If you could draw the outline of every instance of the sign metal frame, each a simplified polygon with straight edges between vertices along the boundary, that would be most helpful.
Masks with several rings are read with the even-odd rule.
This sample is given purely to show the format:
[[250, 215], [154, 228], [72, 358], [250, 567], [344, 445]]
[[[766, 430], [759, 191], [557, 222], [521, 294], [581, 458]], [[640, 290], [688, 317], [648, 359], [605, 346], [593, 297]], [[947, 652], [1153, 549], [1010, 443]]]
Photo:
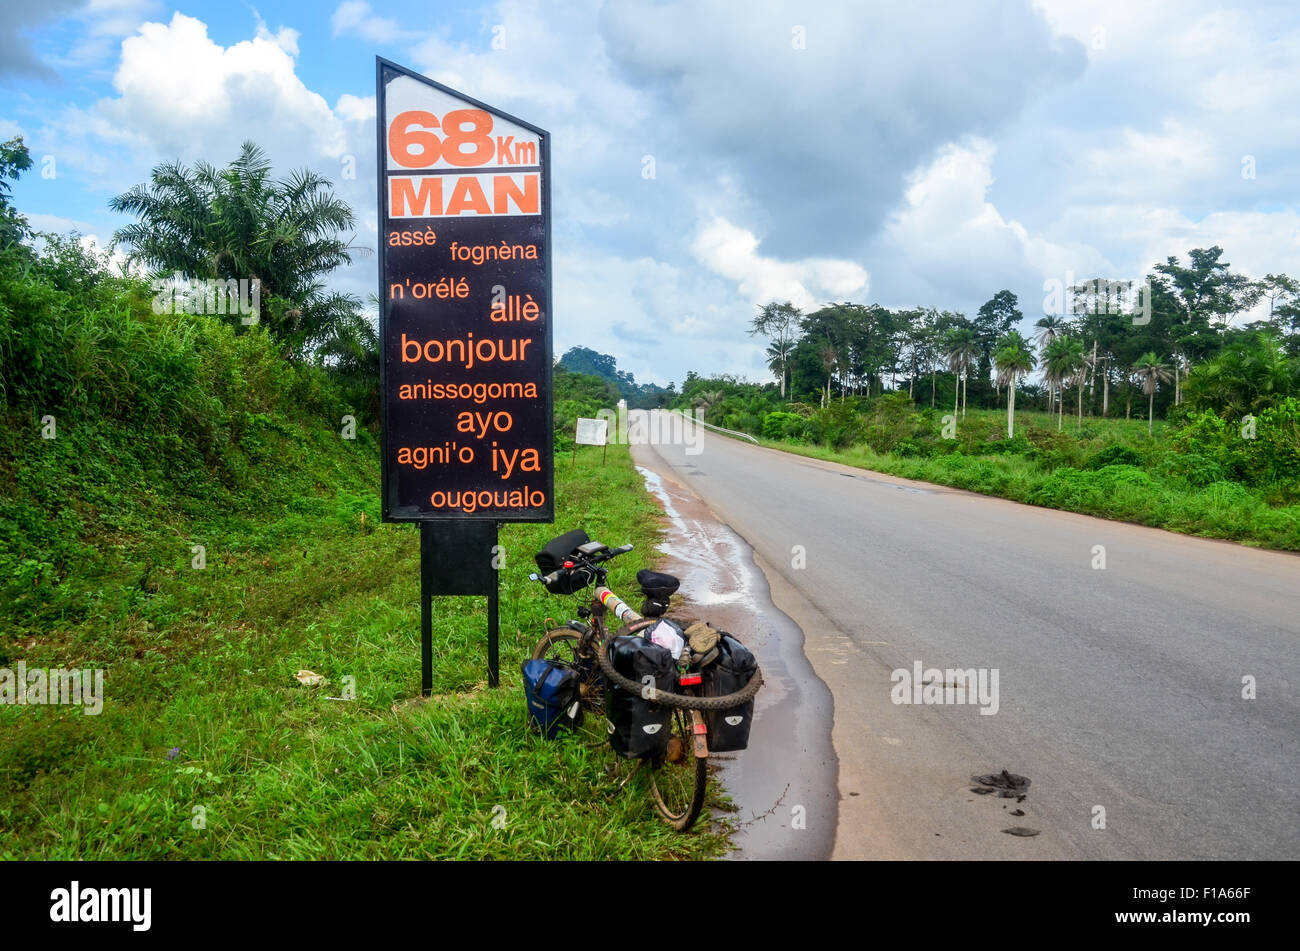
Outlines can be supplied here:
[[[386, 522], [417, 522], [421, 530], [421, 693], [427, 697], [432, 691], [432, 598], [436, 595], [486, 595], [488, 599], [488, 681], [493, 688], [499, 684], [498, 641], [498, 567], [501, 563], [496, 533], [503, 522], [554, 522], [553, 353], [553, 314], [551, 180], [550, 133], [542, 128], [376, 55], [376, 168], [378, 245], [382, 519]], [[507, 517], [495, 510], [438, 514], [399, 506], [390, 450], [389, 383], [388, 365], [390, 312], [387, 234], [392, 223], [389, 214], [389, 176], [396, 173], [388, 168], [387, 84], [397, 77], [406, 77], [455, 99], [469, 109], [477, 109], [534, 133], [538, 139], [537, 166], [501, 166], [503, 170], [538, 172], [544, 263], [543, 369], [539, 383], [545, 408], [545, 431], [532, 434], [537, 441], [546, 495], [546, 505], [533, 514], [515, 512]], [[465, 168], [463, 174], [474, 174], [481, 166]]]

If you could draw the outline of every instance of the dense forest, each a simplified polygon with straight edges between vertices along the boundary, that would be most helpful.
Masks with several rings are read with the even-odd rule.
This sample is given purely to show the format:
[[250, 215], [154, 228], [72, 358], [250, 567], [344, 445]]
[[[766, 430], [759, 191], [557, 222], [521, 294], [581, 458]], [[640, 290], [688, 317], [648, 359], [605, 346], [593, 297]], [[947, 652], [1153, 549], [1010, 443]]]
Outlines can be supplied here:
[[[1018, 335], [1027, 320], [1019, 300], [1008, 290], [998, 291], [972, 316], [934, 308], [892, 309], [872, 304], [834, 303], [805, 314], [787, 303], [771, 302], [752, 320], [751, 332], [767, 341], [768, 364], [777, 381], [777, 396], [823, 405], [832, 398], [905, 389], [916, 402], [934, 406], [952, 403], [960, 379], [962, 404], [982, 408], [1005, 406], [1007, 382], [1014, 375], [1023, 401], [1044, 409], [1082, 398], [1085, 414], [1110, 416], [1121, 406], [1127, 418], [1145, 402], [1161, 413], [1195, 395], [1201, 403], [1218, 405], [1226, 397], [1205, 372], [1186, 393], [1190, 370], [1225, 356], [1229, 363], [1254, 364], [1261, 378], [1249, 381], [1265, 398], [1295, 383], [1288, 374], [1300, 352], [1300, 284], [1286, 275], [1269, 275], [1256, 282], [1232, 271], [1220, 247], [1191, 250], [1186, 265], [1174, 256], [1155, 266], [1143, 286], [1097, 279], [1078, 283], [1059, 295], [1062, 311], [1038, 317], [1032, 324], [1033, 350]], [[1009, 345], [1027, 350], [1031, 362], [1023, 369], [1010, 370], [997, 354]], [[1266, 299], [1268, 318], [1237, 326], [1237, 320]], [[1025, 380], [1032, 369], [1041, 375], [1033, 383]]]

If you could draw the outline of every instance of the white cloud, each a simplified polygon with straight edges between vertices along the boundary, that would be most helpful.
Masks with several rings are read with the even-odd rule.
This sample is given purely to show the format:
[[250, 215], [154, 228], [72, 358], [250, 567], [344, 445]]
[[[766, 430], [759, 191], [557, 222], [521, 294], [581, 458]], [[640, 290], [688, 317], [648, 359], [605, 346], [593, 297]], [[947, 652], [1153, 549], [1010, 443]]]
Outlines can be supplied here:
[[296, 74], [291, 29], [273, 35], [262, 26], [257, 37], [224, 48], [209, 38], [205, 23], [177, 12], [168, 24], [147, 23], [123, 43], [121, 61], [113, 80], [119, 98], [99, 102], [95, 112], [129, 134], [154, 154], [218, 160], [221, 150], [233, 155], [246, 137], [258, 141], [275, 154], [289, 153], [294, 159], [336, 157], [347, 150], [343, 124], [320, 95], [308, 89]]
[[[359, 221], [357, 245], [375, 247], [373, 97], [341, 94], [334, 108], [301, 80], [296, 66], [298, 33], [284, 26], [273, 32], [258, 17], [254, 37], [224, 47], [211, 39], [203, 22], [176, 12], [168, 23], [146, 23], [121, 44], [121, 56], [112, 79], [116, 94], [86, 107], [64, 109], [28, 138], [34, 155], [49, 153], [57, 156], [60, 183], [80, 179], [114, 195], [146, 180], [152, 167], [164, 161], [207, 162], [221, 167], [236, 157], [244, 140], [253, 140], [267, 152], [277, 177], [305, 166], [333, 180], [336, 192], [354, 208]], [[364, 297], [374, 290], [374, 257], [360, 257], [357, 263], [334, 274], [334, 288]], [[99, 230], [121, 226], [122, 219], [99, 222]]]
[[680, 267], [648, 257], [626, 259], [587, 247], [559, 252], [555, 259], [555, 351], [557, 358], [572, 346], [583, 346], [617, 356], [620, 369], [633, 373], [638, 381], [665, 385], [671, 380], [681, 381], [687, 367], [710, 373], [732, 373], [766, 380], [769, 375], [762, 361], [762, 349], [745, 331], [754, 312], [750, 302], [731, 293], [728, 282], [695, 266]]
[[85, 235], [92, 231], [95, 226], [84, 221], [46, 213], [33, 213], [25, 215], [33, 230], [62, 235], [74, 232]]
[[98, 256], [106, 256], [109, 267], [120, 274], [125, 274], [129, 271], [140, 277], [146, 276], [148, 270], [139, 262], [133, 263], [129, 261], [125, 252], [119, 248], [110, 248], [109, 242], [102, 240], [98, 234], [87, 234], [80, 237], [79, 242], [82, 248]]
[[872, 255], [878, 273], [891, 275], [890, 286], [884, 302], [893, 307], [926, 304], [949, 306], [954, 297], [977, 305], [1002, 287], [1015, 287], [1027, 316], [1038, 306], [1042, 281], [1052, 276], [1063, 280], [1067, 271], [1108, 274], [1112, 266], [1100, 252], [1082, 241], [1060, 242], [1031, 231], [1019, 221], [1006, 218], [988, 198], [995, 179], [991, 171], [996, 151], [991, 141], [975, 138], [945, 147], [932, 163], [912, 174], [901, 206], [892, 216]]
[[[1040, 87], [1050, 87], [1075, 75], [1085, 62], [1078, 43], [1053, 37], [1044, 19], [1027, 8], [974, 0], [944, 6], [942, 30], [910, 5], [870, 4], [809, 5], [763, 0], [748, 4], [742, 17], [731, 3], [677, 0], [667, 3], [631, 2], [602, 7], [599, 28], [619, 77], [645, 92], [654, 109], [656, 130], [673, 150], [686, 152], [703, 187], [722, 175], [732, 176], [745, 196], [743, 205], [722, 209], [729, 219], [759, 235], [764, 251], [786, 258], [853, 253], [882, 227], [906, 174], [946, 143], [965, 134], [984, 134], [1003, 127]], [[803, 44], [796, 43], [792, 23], [801, 27]]]
[[269, 42], [283, 50], [291, 56], [296, 58], [299, 53], [298, 40], [300, 34], [296, 30], [286, 27], [282, 27], [276, 31], [272, 32], [259, 15], [257, 18], [256, 39]]
[[1071, 197], [1079, 201], [1091, 202], [1116, 199], [1176, 201], [1185, 196], [1187, 184], [1237, 171], [1236, 166], [1226, 169], [1222, 152], [1207, 136], [1204, 129], [1187, 126], [1177, 118], [1169, 117], [1156, 132], [1125, 128], [1106, 138], [1113, 140], [1104, 146], [1084, 146], [1076, 151], [1075, 183], [1070, 188]]
[[376, 43], [384, 44], [396, 42], [410, 37], [410, 33], [402, 29], [396, 20], [376, 16], [369, 3], [359, 0], [349, 0], [337, 6], [331, 18], [331, 25], [334, 36], [352, 34]]
[[865, 269], [850, 261], [827, 258], [815, 258], [787, 262], [758, 254], [759, 239], [750, 232], [718, 217], [702, 227], [692, 243], [692, 251], [698, 260], [715, 273], [735, 281], [739, 292], [752, 303], [760, 305], [772, 300], [789, 300], [802, 310], [814, 309], [828, 300], [841, 300], [856, 296], [866, 296], [870, 278]]
[[335, 113], [341, 118], [347, 121], [356, 122], [375, 121], [377, 106], [375, 96], [360, 97], [345, 93], [339, 97], [334, 108]]
[[161, 0], [91, 0], [75, 14], [83, 29], [76, 42], [66, 53], [52, 58], [52, 62], [65, 70], [98, 66], [110, 58], [123, 38], [134, 33], [148, 17], [162, 9]]

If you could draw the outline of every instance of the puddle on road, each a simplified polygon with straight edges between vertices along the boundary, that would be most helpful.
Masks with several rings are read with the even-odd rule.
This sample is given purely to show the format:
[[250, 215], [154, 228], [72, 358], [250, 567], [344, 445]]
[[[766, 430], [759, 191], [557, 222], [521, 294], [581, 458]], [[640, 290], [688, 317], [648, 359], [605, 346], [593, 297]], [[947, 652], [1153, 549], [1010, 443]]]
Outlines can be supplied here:
[[828, 690], [813, 672], [803, 651], [804, 637], [798, 626], [772, 604], [766, 579], [755, 564], [750, 546], [712, 513], [706, 505], [688, 489], [650, 469], [636, 467], [661, 506], [669, 524], [659, 547], [665, 558], [659, 567], [681, 578], [684, 607], [673, 612], [681, 620], [700, 618], [734, 634], [754, 652], [764, 673], [764, 685], [758, 694], [748, 750], [719, 756], [720, 777], [738, 810], [733, 859], [817, 859], [830, 857], [838, 815], [837, 762], [829, 737], [834, 710]]
[[638, 466], [637, 470], [645, 480], [647, 488], [657, 497], [673, 528], [659, 548], [680, 565], [688, 566], [690, 579], [693, 603], [704, 606], [752, 603], [752, 565], [748, 546], [741, 542], [733, 532], [716, 524], [683, 517], [674, 501], [674, 497], [657, 472]]

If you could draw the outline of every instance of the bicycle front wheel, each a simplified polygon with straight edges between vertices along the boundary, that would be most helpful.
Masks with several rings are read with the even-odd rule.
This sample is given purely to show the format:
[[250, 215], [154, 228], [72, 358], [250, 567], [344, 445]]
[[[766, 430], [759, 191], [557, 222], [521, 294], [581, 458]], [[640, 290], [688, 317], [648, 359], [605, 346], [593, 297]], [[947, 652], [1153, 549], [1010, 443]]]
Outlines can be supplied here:
[[656, 809], [662, 818], [678, 831], [688, 831], [702, 812], [707, 786], [707, 756], [696, 756], [694, 747], [693, 720], [691, 710], [678, 708], [672, 712], [672, 732], [667, 751], [661, 760], [651, 764], [650, 779], [651, 793]]
[[535, 647], [532, 655], [533, 659], [543, 659], [557, 662], [576, 670], [581, 678], [580, 699], [584, 713], [582, 725], [579, 729], [594, 743], [605, 743], [606, 735], [605, 696], [604, 678], [591, 650], [583, 647], [580, 635], [568, 627], [549, 630]]

